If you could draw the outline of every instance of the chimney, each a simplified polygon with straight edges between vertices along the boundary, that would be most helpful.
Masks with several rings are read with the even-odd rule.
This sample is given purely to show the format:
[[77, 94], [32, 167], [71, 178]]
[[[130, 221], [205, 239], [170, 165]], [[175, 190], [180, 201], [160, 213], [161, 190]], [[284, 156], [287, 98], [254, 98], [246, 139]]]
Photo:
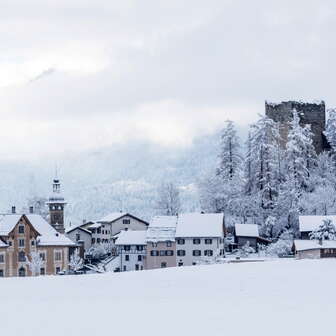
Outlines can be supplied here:
[[31, 206], [29, 208], [29, 213], [32, 214], [34, 213], [34, 208], [35, 207]]
[[12, 206], [12, 214], [16, 214], [16, 207], [14, 206]]
[[318, 241], [319, 245], [323, 246], [321, 245], [323, 245], [323, 240], [320, 238]]

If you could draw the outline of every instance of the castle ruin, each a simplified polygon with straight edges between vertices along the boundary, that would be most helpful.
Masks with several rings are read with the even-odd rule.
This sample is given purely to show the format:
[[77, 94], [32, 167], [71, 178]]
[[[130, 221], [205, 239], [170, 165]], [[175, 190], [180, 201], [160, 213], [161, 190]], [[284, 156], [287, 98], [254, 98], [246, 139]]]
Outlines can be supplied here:
[[300, 118], [300, 122], [302, 126], [306, 125], [310, 125], [313, 133], [313, 143], [317, 154], [321, 153], [321, 152], [330, 148], [325, 136], [323, 133], [325, 129], [326, 121], [326, 115], [325, 102], [323, 101], [317, 103], [313, 103], [293, 101], [289, 101], [278, 103], [270, 103], [266, 101], [265, 104], [266, 116], [275, 121], [280, 123], [280, 131], [283, 142], [283, 147], [286, 146], [289, 129], [289, 123], [293, 117], [293, 111], [296, 110]]

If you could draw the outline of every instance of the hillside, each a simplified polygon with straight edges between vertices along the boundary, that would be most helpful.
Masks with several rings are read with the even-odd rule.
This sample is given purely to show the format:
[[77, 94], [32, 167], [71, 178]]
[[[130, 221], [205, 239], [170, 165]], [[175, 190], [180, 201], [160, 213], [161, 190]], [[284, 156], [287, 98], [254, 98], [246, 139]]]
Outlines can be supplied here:
[[335, 279], [336, 260], [298, 261], [280, 260], [271, 262], [190, 267], [126, 273], [110, 273], [99, 275], [27, 278], [10, 278], [0, 280], [0, 297], [1, 335], [53, 336], [66, 335], [81, 336], [104, 335], [203, 335], [220, 336], [228, 334], [267, 336], [333, 334], [336, 295], [332, 288], [326, 285], [326, 279]]

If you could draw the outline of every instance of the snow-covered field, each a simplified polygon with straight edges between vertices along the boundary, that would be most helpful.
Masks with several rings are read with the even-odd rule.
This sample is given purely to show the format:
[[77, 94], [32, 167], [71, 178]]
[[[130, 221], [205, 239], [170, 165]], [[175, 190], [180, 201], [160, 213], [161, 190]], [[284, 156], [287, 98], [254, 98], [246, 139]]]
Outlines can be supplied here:
[[281, 260], [268, 262], [213, 265], [139, 272], [78, 276], [0, 279], [0, 336], [14, 335], [27, 336], [108, 335], [212, 335], [293, 335], [297, 336], [335, 334], [336, 296], [335, 290], [336, 260], [299, 261], [289, 260]]

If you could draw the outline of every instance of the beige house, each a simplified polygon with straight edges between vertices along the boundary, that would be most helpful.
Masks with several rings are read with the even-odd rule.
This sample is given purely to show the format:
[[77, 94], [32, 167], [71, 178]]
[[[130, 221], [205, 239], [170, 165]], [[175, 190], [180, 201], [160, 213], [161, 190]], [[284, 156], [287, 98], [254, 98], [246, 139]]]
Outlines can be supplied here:
[[44, 263], [40, 269], [40, 275], [49, 275], [56, 274], [63, 270], [68, 270], [69, 257], [71, 248], [78, 246], [62, 234], [58, 232], [47, 222], [39, 215], [32, 214], [26, 215], [12, 214], [10, 215], [4, 215], [0, 220], [0, 276], [7, 277], [24, 276], [28, 276], [32, 275], [26, 261], [26, 257], [30, 258], [32, 252], [38, 252]]
[[315, 240], [295, 240], [294, 243], [293, 248], [297, 259], [309, 259], [332, 258], [336, 258], [336, 241], [330, 240], [325, 240], [321, 241]]
[[147, 253], [145, 265], [145, 269], [151, 269], [171, 267], [176, 267], [176, 248], [175, 237], [177, 221], [177, 216], [157, 216], [153, 218], [147, 231], [147, 235], [146, 239], [147, 243]]

